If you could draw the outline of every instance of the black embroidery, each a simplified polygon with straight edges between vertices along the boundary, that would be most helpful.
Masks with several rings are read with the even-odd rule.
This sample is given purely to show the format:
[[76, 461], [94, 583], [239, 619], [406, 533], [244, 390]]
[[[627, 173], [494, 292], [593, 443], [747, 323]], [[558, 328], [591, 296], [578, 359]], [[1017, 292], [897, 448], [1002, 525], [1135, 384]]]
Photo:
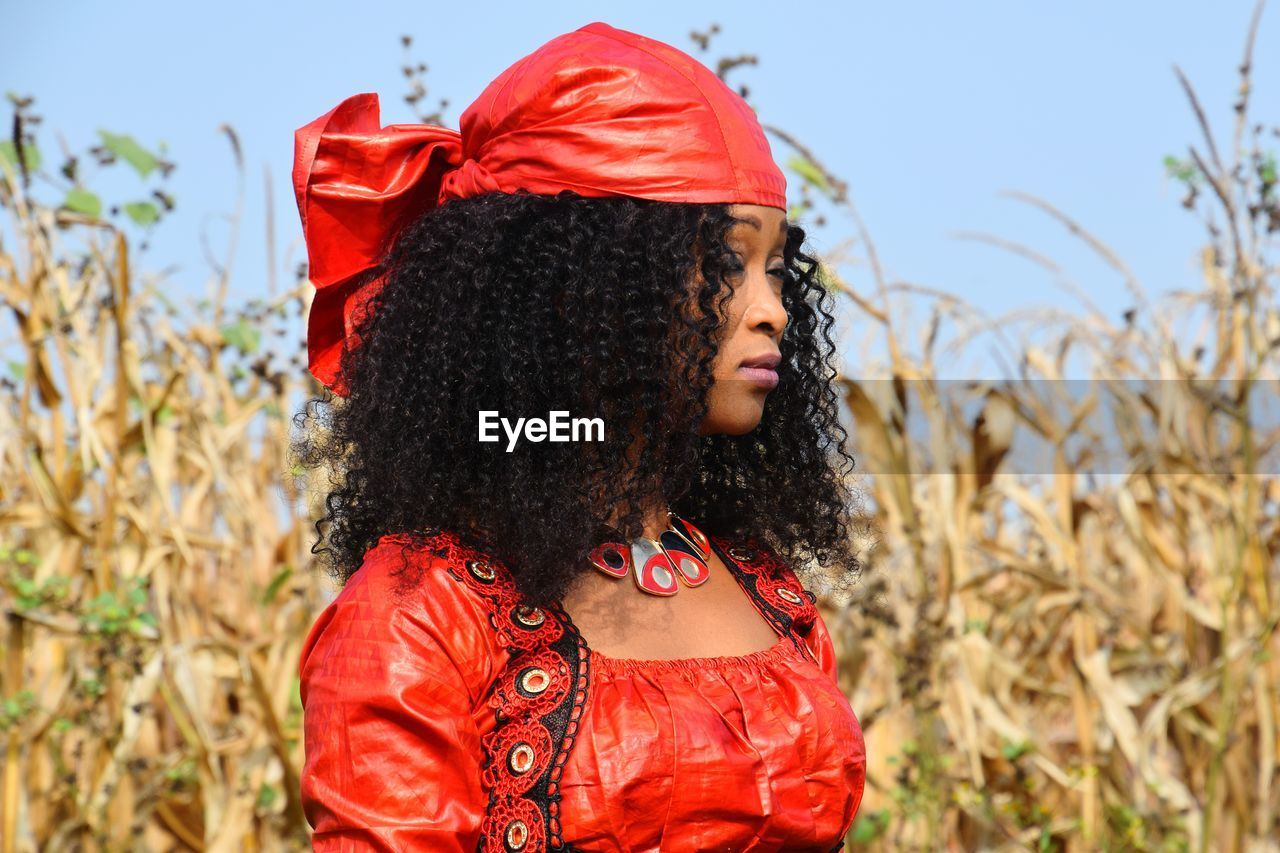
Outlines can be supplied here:
[[[713, 548], [726, 566], [739, 580], [759, 609], [781, 635], [785, 636], [800, 650], [811, 657], [811, 652], [800, 637], [808, 634], [816, 619], [815, 598], [802, 588], [793, 576], [789, 579], [782, 575], [782, 563], [753, 540], [736, 542], [716, 536], [709, 536]], [[795, 596], [796, 602], [786, 602], [778, 593], [779, 588]]]
[[449, 574], [488, 601], [488, 619], [509, 655], [486, 696], [486, 704], [495, 711], [495, 727], [481, 740], [485, 758], [480, 773], [489, 797], [477, 850], [493, 851], [580, 853], [562, 838], [560, 778], [576, 737], [590, 686], [586, 643], [561, 607], [533, 608], [525, 603], [505, 565], [455, 541], [448, 548]]
[[557, 646], [563, 646], [562, 653], [567, 660], [576, 662], [576, 677], [569, 695], [561, 706], [544, 720], [544, 724], [562, 740], [538, 794], [548, 816], [548, 835], [550, 848], [568, 853], [577, 853], [577, 849], [563, 841], [560, 811], [560, 779], [576, 738], [588, 694], [590, 657], [584, 640], [558, 603], [552, 608], [555, 616], [568, 628]]

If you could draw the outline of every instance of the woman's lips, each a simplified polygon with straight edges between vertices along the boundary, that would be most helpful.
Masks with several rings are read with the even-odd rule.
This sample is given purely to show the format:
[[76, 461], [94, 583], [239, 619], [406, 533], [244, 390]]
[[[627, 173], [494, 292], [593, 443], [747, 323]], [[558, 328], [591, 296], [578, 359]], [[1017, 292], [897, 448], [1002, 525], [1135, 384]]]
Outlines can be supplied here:
[[766, 390], [772, 390], [778, 385], [779, 381], [778, 373], [774, 369], [742, 366], [736, 370], [739, 376]]

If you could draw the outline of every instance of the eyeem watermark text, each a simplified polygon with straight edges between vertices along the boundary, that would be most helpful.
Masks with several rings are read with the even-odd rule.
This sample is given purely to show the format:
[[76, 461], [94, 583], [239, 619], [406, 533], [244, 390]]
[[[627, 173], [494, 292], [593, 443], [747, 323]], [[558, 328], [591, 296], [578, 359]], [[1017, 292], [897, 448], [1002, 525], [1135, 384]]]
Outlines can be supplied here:
[[521, 436], [532, 442], [600, 441], [604, 441], [604, 424], [602, 418], [569, 418], [567, 411], [552, 410], [549, 414], [549, 420], [538, 418], [518, 418], [513, 424], [507, 418], [502, 418], [496, 410], [479, 410], [478, 415], [478, 437], [480, 442], [496, 442], [500, 440], [497, 430], [500, 424], [508, 439], [506, 452], [511, 452]]

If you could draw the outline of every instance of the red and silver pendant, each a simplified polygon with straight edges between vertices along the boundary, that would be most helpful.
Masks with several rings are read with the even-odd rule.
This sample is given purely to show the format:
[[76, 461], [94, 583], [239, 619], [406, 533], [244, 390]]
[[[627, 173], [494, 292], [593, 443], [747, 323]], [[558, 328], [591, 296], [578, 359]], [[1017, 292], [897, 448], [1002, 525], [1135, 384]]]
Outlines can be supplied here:
[[709, 561], [711, 550], [710, 542], [704, 533], [694, 525], [673, 512], [668, 511], [670, 528], [679, 534], [691, 544], [704, 562]]
[[636, 585], [645, 592], [657, 595], [672, 595], [678, 591], [675, 568], [661, 547], [653, 540], [647, 537], [640, 537], [632, 542], [631, 553]]
[[694, 545], [683, 536], [672, 530], [667, 530], [660, 535], [659, 544], [678, 574], [679, 578], [688, 586], [695, 587], [705, 582], [710, 576], [709, 567]]
[[632, 571], [631, 550], [625, 543], [609, 542], [601, 545], [594, 549], [589, 557], [591, 564], [599, 570], [615, 578], [624, 578]]
[[641, 590], [650, 594], [668, 596], [677, 593], [681, 583], [693, 588], [704, 583], [710, 578], [710, 542], [701, 529], [668, 510], [668, 528], [656, 539], [641, 537], [629, 543], [607, 542], [596, 547], [589, 556], [590, 563], [598, 570], [616, 579], [632, 575]]

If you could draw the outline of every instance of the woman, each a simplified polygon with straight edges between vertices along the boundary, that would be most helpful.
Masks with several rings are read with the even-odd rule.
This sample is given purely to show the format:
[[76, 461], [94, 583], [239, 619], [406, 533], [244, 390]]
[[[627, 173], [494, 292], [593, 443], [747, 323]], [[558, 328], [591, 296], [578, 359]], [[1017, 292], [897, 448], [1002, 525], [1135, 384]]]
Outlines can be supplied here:
[[[806, 557], [854, 576], [844, 434], [837, 418], [829, 303], [800, 227], [786, 221], [785, 182], [751, 109], [704, 66], [669, 45], [597, 22], [556, 38], [504, 71], [462, 115], [460, 132], [422, 124], [380, 127], [376, 95], [357, 95], [298, 131], [295, 182], [317, 294], [308, 324], [311, 371], [344, 400], [314, 401], [297, 446], [302, 462], [338, 472], [326, 502], [327, 553], [344, 587], [308, 635], [301, 662], [306, 754], [302, 794], [316, 850], [839, 850], [860, 802], [866, 768], [861, 729], [837, 681], [834, 647], [821, 616], [791, 567]], [[603, 433], [564, 442], [528, 423], [557, 413], [601, 422]], [[505, 423], [498, 441], [482, 441], [484, 421]]]

